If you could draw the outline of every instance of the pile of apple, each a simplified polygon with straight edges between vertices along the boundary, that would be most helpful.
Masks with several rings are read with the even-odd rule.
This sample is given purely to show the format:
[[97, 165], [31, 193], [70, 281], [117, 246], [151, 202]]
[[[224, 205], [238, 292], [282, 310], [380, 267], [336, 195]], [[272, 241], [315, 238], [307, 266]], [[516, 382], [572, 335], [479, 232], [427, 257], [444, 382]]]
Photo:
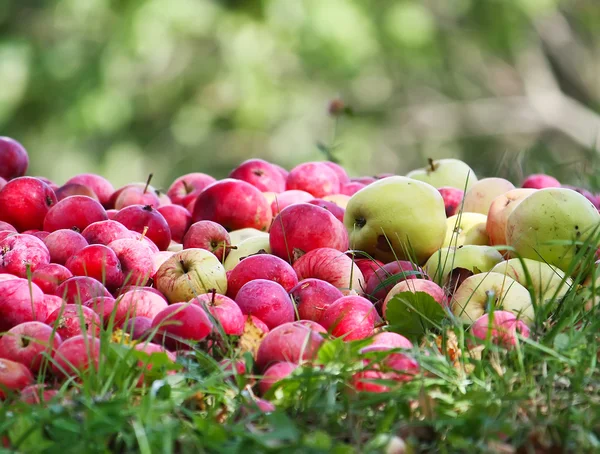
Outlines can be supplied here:
[[[210, 351], [219, 338], [237, 339], [251, 328], [260, 332], [260, 344], [254, 353], [255, 370], [246, 370], [244, 361], [225, 357], [222, 368], [241, 374], [259, 373], [257, 392], [264, 395], [272, 385], [301, 367], [310, 367], [322, 343], [332, 336], [346, 340], [373, 339], [356, 360], [359, 366], [350, 386], [357, 391], [384, 391], [391, 387], [372, 380], [384, 378], [400, 386], [420, 371], [411, 351], [413, 343], [400, 333], [386, 331], [388, 307], [398, 302], [394, 295], [425, 291], [454, 319], [466, 325], [475, 338], [489, 340], [506, 349], [528, 335], [536, 314], [526, 276], [530, 277], [537, 303], [558, 299], [573, 285], [574, 257], [597, 252], [598, 198], [582, 189], [565, 187], [548, 175], [530, 175], [519, 189], [501, 177], [478, 180], [467, 164], [455, 159], [441, 159], [407, 175], [351, 178], [341, 166], [331, 162], [308, 162], [287, 171], [261, 159], [246, 160], [221, 181], [203, 173], [191, 173], [176, 179], [164, 194], [147, 183], [132, 183], [115, 190], [109, 181], [97, 174], [78, 174], [61, 186], [44, 178], [24, 176], [28, 166], [27, 152], [17, 141], [0, 137], [0, 334], [0, 399], [12, 391], [31, 399], [35, 389], [34, 377], [46, 362], [50, 368], [43, 398], [51, 398], [53, 385], [98, 365], [101, 329], [120, 330], [132, 337], [131, 347], [147, 353], [166, 352], [172, 360], [191, 346], [202, 345]], [[369, 362], [368, 352], [391, 351], [383, 362]], [[140, 362], [140, 386], [146, 367]]]

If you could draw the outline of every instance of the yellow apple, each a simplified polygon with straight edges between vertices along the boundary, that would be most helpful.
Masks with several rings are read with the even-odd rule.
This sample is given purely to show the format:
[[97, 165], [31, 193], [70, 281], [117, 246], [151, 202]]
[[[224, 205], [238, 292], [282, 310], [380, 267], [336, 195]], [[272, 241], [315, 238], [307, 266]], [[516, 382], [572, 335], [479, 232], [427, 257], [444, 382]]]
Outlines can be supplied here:
[[341, 208], [346, 209], [349, 199], [350, 201], [350, 196], [343, 194], [331, 194], [333, 195], [324, 196], [322, 199], [326, 201], [332, 202], [334, 203]]
[[491, 203], [497, 197], [507, 192], [515, 189], [515, 186], [508, 180], [501, 178], [485, 178], [478, 181], [465, 193], [464, 199], [463, 212], [469, 212], [480, 213], [487, 216]]
[[434, 281], [440, 282], [443, 287], [447, 284], [453, 269], [460, 268], [466, 269], [476, 274], [489, 272], [496, 264], [502, 261], [502, 255], [495, 249], [488, 246], [470, 245], [466, 245], [457, 249], [453, 248], [442, 248], [432, 255], [425, 265], [424, 270]]
[[463, 212], [447, 218], [447, 228], [445, 238], [443, 243], [443, 247], [456, 247], [469, 244], [474, 245], [488, 245], [489, 239], [486, 230], [487, 217], [479, 213]]
[[477, 182], [477, 178], [473, 170], [464, 162], [457, 159], [441, 159], [436, 161], [430, 160], [428, 167], [414, 170], [407, 174], [408, 177], [428, 183], [437, 188], [446, 187], [452, 187], [463, 190], [468, 190]]
[[258, 236], [263, 237], [269, 238], [269, 233], [265, 232], [252, 228], [244, 228], [229, 232], [230, 242], [231, 246], [237, 246], [243, 241], [249, 238]]
[[271, 253], [268, 235], [258, 235], [247, 238], [237, 245], [237, 249], [231, 249], [226, 258], [223, 265], [226, 271], [230, 271], [245, 257], [263, 251], [267, 253]]
[[521, 201], [536, 191], [536, 189], [518, 188], [507, 192], [495, 198], [492, 202], [488, 211], [487, 218], [486, 228], [490, 241], [490, 245], [506, 245], [506, 225], [508, 217]]

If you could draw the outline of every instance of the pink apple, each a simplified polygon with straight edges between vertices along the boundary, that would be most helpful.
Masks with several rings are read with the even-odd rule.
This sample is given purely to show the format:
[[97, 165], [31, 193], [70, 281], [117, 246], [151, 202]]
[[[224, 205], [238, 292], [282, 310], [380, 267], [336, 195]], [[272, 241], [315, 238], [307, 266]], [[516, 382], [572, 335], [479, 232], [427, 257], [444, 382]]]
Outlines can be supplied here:
[[196, 304], [209, 312], [221, 325], [225, 334], [239, 336], [244, 332], [245, 318], [239, 306], [231, 299], [223, 295], [212, 292], [206, 294], [202, 294], [190, 301], [190, 303]]
[[192, 217], [189, 211], [181, 205], [170, 204], [172, 205], [165, 205], [158, 208], [158, 212], [163, 215], [170, 229], [172, 240], [178, 243], [182, 243], [184, 236], [192, 223]]
[[392, 348], [413, 349], [413, 343], [405, 337], [397, 333], [393, 332], [380, 332], [373, 336], [373, 341], [371, 345], [383, 345]]
[[266, 333], [270, 332], [269, 327], [261, 320], [257, 317], [253, 315], [245, 315], [245, 317], [246, 323], [250, 323], [263, 332], [263, 334], [268, 334]]
[[[169, 306], [163, 296], [144, 288], [130, 290], [118, 298], [116, 302], [117, 308], [114, 315], [114, 327], [121, 328], [126, 321], [134, 317], [146, 317], [153, 319], [162, 311]], [[106, 306], [104, 316], [105, 323], [109, 321], [112, 314], [107, 312], [108, 306]]]
[[[153, 366], [153, 359], [158, 355], [166, 354], [168, 360], [174, 363], [176, 360], [176, 355], [170, 351], [166, 350], [163, 346], [148, 342], [137, 343], [133, 348], [136, 350], [147, 354], [147, 358], [138, 360], [137, 367], [145, 370], [144, 372], [152, 370]], [[138, 386], [143, 386], [144, 382], [149, 382], [148, 378], [142, 373], [138, 381]]]
[[94, 297], [103, 296], [111, 296], [111, 295], [102, 283], [93, 278], [85, 276], [75, 276], [68, 279], [58, 286], [56, 291], [56, 295], [62, 297], [67, 304], [81, 304]]
[[230, 231], [249, 227], [264, 231], [269, 229], [272, 219], [271, 209], [264, 195], [255, 187], [244, 181], [228, 178], [212, 184], [206, 188], [198, 195], [193, 212], [193, 222], [204, 220], [211, 220], [221, 225]]
[[277, 164], [273, 164], [275, 163], [271, 164], [279, 171], [284, 178], [286, 181], [289, 174], [289, 173], [286, 169]]
[[215, 177], [202, 173], [189, 173], [178, 178], [172, 183], [167, 192], [173, 204], [177, 204], [185, 206], [207, 187], [216, 181]]
[[236, 296], [235, 300], [241, 309], [243, 314], [254, 315], [264, 322], [271, 330], [276, 327], [284, 323], [294, 321], [295, 317], [295, 313], [293, 304], [286, 290], [279, 284], [275, 282], [263, 279], [257, 279], [247, 283], [241, 287]]
[[[419, 267], [408, 261], [400, 260], [388, 263], [377, 269], [375, 272], [367, 282], [365, 292], [378, 300], [383, 300], [392, 288], [399, 282], [406, 279], [416, 279], [421, 278], [424, 273]], [[396, 276], [398, 278], [378, 289], [384, 282], [392, 276]], [[419, 272], [423, 274], [414, 274], [414, 272]]]
[[68, 197], [60, 201], [50, 208], [44, 220], [43, 230], [51, 232], [61, 229], [75, 229], [80, 232], [84, 230], [87, 226], [95, 222], [107, 219], [106, 211], [99, 202], [89, 197], [76, 195]]
[[522, 188], [540, 189], [547, 188], [557, 187], [561, 187], [560, 182], [555, 178], [551, 176], [543, 174], [531, 174], [524, 180], [522, 184]]
[[154, 280], [155, 275], [162, 264], [171, 257], [175, 254], [175, 252], [167, 251], [160, 251], [152, 254], [153, 269], [151, 276]]
[[4, 231], [0, 231], [0, 241], [3, 240], [8, 237], [16, 234], [15, 232], [8, 230], [2, 230]]
[[357, 182], [366, 185], [368, 185], [376, 181], [377, 181], [377, 179], [373, 177], [369, 176], [365, 176], [361, 177], [355, 177], [350, 179], [351, 182]]
[[119, 239], [110, 243], [108, 247], [114, 252], [120, 263], [120, 268], [123, 274], [123, 283], [127, 285], [146, 285], [155, 272], [155, 264], [153, 259], [154, 253], [145, 243], [138, 240], [130, 239]]
[[349, 182], [345, 184], [341, 185], [339, 193], [344, 195], [351, 196], [353, 195], [360, 190], [367, 186], [367, 184], [364, 184], [360, 182], [355, 181], [353, 182]]
[[99, 339], [89, 335], [77, 335], [66, 340], [55, 350], [52, 358], [53, 362], [52, 367], [53, 374], [57, 377], [77, 377], [88, 372], [90, 368], [97, 369], [99, 363], [101, 344]]
[[471, 328], [472, 334], [477, 338], [485, 341], [489, 338], [492, 343], [502, 346], [506, 348], [511, 348], [515, 346], [517, 342], [517, 333], [526, 338], [530, 336], [530, 331], [527, 325], [516, 317], [512, 312], [496, 310], [491, 314], [487, 313], [476, 320]]
[[[420, 369], [419, 364], [410, 355], [403, 353], [389, 353], [382, 358], [374, 367], [387, 373], [385, 378], [400, 382], [407, 382], [412, 380], [418, 373]], [[388, 352], [394, 348], [380, 344], [373, 344], [361, 349], [361, 354], [366, 355], [373, 353], [378, 356], [381, 355], [376, 352]], [[371, 362], [368, 358], [366, 362]]]
[[47, 236], [49, 236], [50, 233], [49, 232], [41, 231], [31, 231], [31, 235], [43, 241], [44, 241]]
[[47, 389], [47, 385], [43, 384], [34, 384], [26, 387], [21, 390], [20, 400], [25, 403], [31, 405], [38, 405], [47, 403], [51, 401], [58, 393], [58, 391], [54, 389]]
[[270, 163], [261, 159], [250, 159], [241, 164], [230, 173], [229, 178], [237, 179], [245, 181], [253, 185], [262, 192], [272, 192], [279, 193], [284, 191], [286, 187], [286, 180], [278, 169]]
[[295, 270], [285, 261], [275, 256], [268, 254], [256, 254], [245, 258], [238, 263], [228, 274], [228, 278], [227, 295], [231, 298], [235, 299], [238, 292], [245, 283], [258, 279], [264, 279], [273, 281], [278, 283], [288, 292], [298, 283], [298, 279]]
[[385, 316], [389, 301], [397, 294], [404, 292], [410, 292], [414, 293], [419, 292], [423, 292], [428, 294], [439, 304], [443, 307], [448, 307], [448, 300], [444, 290], [438, 285], [435, 282], [423, 279], [409, 279], [397, 283], [388, 293], [386, 297], [382, 308], [382, 312]]
[[342, 251], [348, 250], [348, 234], [345, 226], [328, 211], [314, 205], [306, 203], [290, 205], [281, 211], [274, 219], [269, 238], [271, 249], [273, 254], [292, 263], [303, 254], [315, 249], [328, 247]]
[[47, 248], [50, 254], [50, 258], [53, 263], [64, 265], [68, 259], [88, 245], [88, 243], [84, 237], [79, 233], [70, 229], [59, 229], [49, 234], [43, 241]]
[[17, 231], [12, 225], [7, 222], [3, 221], [0, 221], [0, 231], [7, 231], [17, 233]]
[[0, 175], [3, 179], [10, 180], [14, 178], [21, 177], [26, 173], [29, 162], [28, 154], [24, 147], [17, 141], [9, 137], [0, 137]]
[[318, 332], [298, 322], [285, 323], [273, 329], [263, 338], [258, 350], [256, 360], [257, 367], [261, 370], [265, 370], [270, 366], [275, 363], [287, 361], [294, 363], [299, 363], [315, 359], [319, 349], [324, 339]]
[[354, 263], [352, 259], [338, 250], [330, 248], [324, 247], [309, 252], [296, 261], [293, 266], [300, 280], [311, 278], [319, 279], [328, 282], [338, 289], [344, 294], [349, 294], [355, 292], [361, 292], [365, 285], [363, 276], [359, 268]]
[[334, 337], [343, 337], [345, 341], [348, 341], [367, 338], [372, 334], [377, 316], [377, 311], [371, 302], [364, 298], [359, 296], [346, 296], [337, 300], [326, 309], [321, 318], [321, 323]]
[[7, 184], [7, 180], [1, 177], [0, 178], [0, 189], [1, 191], [3, 187]]
[[53, 294], [52, 295], [48, 294], [44, 294], [43, 298], [44, 304], [46, 307], [46, 313], [49, 314], [67, 303], [60, 297]]
[[169, 306], [157, 314], [152, 323], [152, 329], [157, 329], [157, 335], [155, 341], [161, 344], [164, 342], [169, 349], [174, 350], [181, 348], [187, 348], [186, 341], [201, 341], [207, 337], [214, 328], [206, 312], [200, 307], [196, 305], [187, 303], [177, 303]]
[[110, 290], [115, 290], [123, 284], [124, 276], [121, 268], [121, 264], [115, 252], [109, 247], [99, 244], [87, 246], [70, 258], [65, 265], [75, 276], [89, 276], [101, 282]]
[[8, 182], [0, 192], [0, 220], [10, 224], [19, 231], [34, 229], [42, 230], [45, 217], [51, 208], [57, 203], [57, 198], [53, 190], [46, 184], [37, 178], [29, 177], [20, 177]]
[[103, 206], [107, 207], [111, 196], [114, 192], [114, 188], [110, 182], [103, 177], [95, 174], [79, 174], [69, 179], [66, 183], [75, 183], [84, 185], [92, 189]]
[[464, 195], [464, 191], [460, 189], [451, 187], [442, 187], [437, 189], [442, 196], [445, 204], [445, 208], [447, 217], [450, 217], [458, 213], [461, 207], [462, 202]]
[[369, 258], [355, 258], [354, 261], [355, 263], [361, 271], [363, 275], [365, 283], [368, 283], [370, 278], [372, 277], [377, 270], [384, 266], [384, 263], [378, 260], [373, 259]]
[[103, 220], [91, 224], [82, 231], [81, 234], [89, 244], [100, 244], [107, 245], [116, 240], [127, 238], [134, 238], [134, 236], [130, 230], [122, 224], [114, 220]]
[[123, 326], [123, 332], [130, 334], [132, 340], [144, 340], [148, 339], [151, 334], [152, 318], [140, 316], [132, 318], [126, 322]]
[[313, 331], [317, 333], [324, 334], [328, 334], [326, 329], [323, 326], [316, 322], [311, 320], [299, 320], [295, 322], [294, 323], [308, 328]]
[[340, 192], [340, 182], [337, 173], [326, 164], [321, 162], [307, 162], [294, 167], [289, 174], [286, 183], [286, 189], [290, 190], [294, 189], [308, 192], [316, 198], [320, 198], [327, 195], [336, 194]]
[[31, 278], [33, 283], [37, 284], [44, 293], [54, 295], [58, 286], [67, 279], [73, 276], [71, 272], [64, 266], [54, 263], [40, 266], [32, 274]]
[[118, 210], [114, 209], [107, 209], [106, 211], [108, 219], [112, 221], [118, 212]]
[[317, 279], [310, 278], [301, 281], [293, 288], [290, 290], [290, 294], [297, 307], [299, 319], [310, 320], [319, 322], [324, 311], [329, 306], [335, 301], [344, 296], [336, 287], [325, 281]]
[[52, 328], [44, 323], [36, 321], [31, 321], [20, 324], [12, 328], [0, 338], [0, 357], [24, 364], [34, 373], [39, 372], [44, 360], [44, 354], [50, 355], [63, 342], [60, 334], [54, 332]]
[[133, 205], [122, 208], [113, 220], [121, 223], [130, 230], [141, 233], [146, 232], [145, 235], [156, 244], [159, 250], [165, 250], [169, 247], [171, 240], [171, 234], [169, 226], [163, 215], [151, 206], [136, 205]]
[[195, 248], [199, 248], [207, 250], [214, 254], [221, 262], [226, 255], [231, 244], [229, 235], [226, 229], [218, 223], [207, 220], [196, 222], [190, 226], [187, 232], [183, 238], [183, 249]]
[[343, 223], [345, 210], [332, 202], [320, 199], [314, 199], [307, 202], [314, 205], [315, 205], [327, 210], [333, 214], [339, 221]]
[[7, 273], [12, 274], [18, 277], [27, 278], [29, 274], [37, 270], [40, 266], [47, 265], [50, 261], [50, 254], [43, 241], [31, 235], [25, 234], [14, 234], [0, 241], [0, 273]]
[[152, 240], [142, 233], [135, 231], [130, 230], [133, 239], [137, 240], [142, 243], [150, 249], [152, 253], [156, 253], [160, 251], [158, 247]]
[[[111, 318], [116, 311], [116, 300], [111, 296], [96, 296], [84, 301], [82, 305], [94, 311], [99, 317], [102, 323], [106, 326], [108, 325], [110, 320], [114, 320]], [[70, 305], [73, 306], [78, 307], [79, 303], [75, 305]]]
[[91, 308], [81, 305], [67, 305], [56, 310], [48, 316], [45, 323], [54, 328], [61, 338], [65, 340], [81, 334], [86, 334], [99, 337], [100, 333], [101, 325], [100, 317]]
[[270, 389], [278, 382], [290, 376], [299, 366], [296, 364], [289, 362], [281, 362], [274, 364], [265, 371], [258, 385], [260, 393], [263, 395]]
[[344, 184], [350, 182], [350, 179], [345, 169], [340, 165], [336, 163], [330, 161], [326, 161], [322, 163], [324, 164], [334, 171], [338, 177], [338, 179], [340, 184]]
[[34, 383], [34, 378], [28, 368], [23, 364], [6, 359], [0, 359], [0, 401], [6, 399], [11, 392], [19, 391], [28, 386]]
[[280, 213], [283, 209], [293, 204], [300, 203], [306, 203], [314, 199], [313, 195], [305, 191], [297, 190], [287, 190], [279, 194], [276, 194], [274, 199], [270, 205], [273, 217]]
[[70, 183], [62, 186], [55, 190], [55, 194], [58, 201], [62, 200], [67, 197], [71, 196], [78, 195], [86, 196], [98, 201], [98, 197], [92, 189], [84, 185], [74, 183]]
[[160, 206], [160, 200], [154, 189], [150, 186], [133, 184], [122, 189], [114, 201], [114, 208], [118, 210], [134, 205], [150, 206], [156, 209]]

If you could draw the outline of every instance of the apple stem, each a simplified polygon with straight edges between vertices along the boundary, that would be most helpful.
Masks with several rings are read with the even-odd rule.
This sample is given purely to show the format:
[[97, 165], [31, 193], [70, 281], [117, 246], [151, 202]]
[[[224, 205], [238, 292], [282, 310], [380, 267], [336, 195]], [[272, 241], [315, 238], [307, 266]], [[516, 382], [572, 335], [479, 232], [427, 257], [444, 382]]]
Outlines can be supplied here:
[[432, 158], [428, 158], [428, 162], [430, 169], [428, 170], [433, 171], [437, 170], [436, 169], [436, 165], [435, 167], [434, 160]]
[[140, 242], [143, 241], [146, 236], [147, 232], [149, 228], [149, 226], [145, 226], [143, 230], [142, 234], [139, 240]]
[[211, 305], [214, 306], [215, 304], [216, 292], [217, 294], [216, 289], [212, 289], [211, 292], [212, 293], [211, 300]]
[[144, 189], [143, 193], [145, 194], [147, 191], [151, 181], [153, 177], [153, 173], [150, 173], [148, 176]]
[[190, 194], [192, 192], [193, 188], [189, 186], [187, 182], [184, 179], [182, 182], [185, 190], [186, 192], [186, 194]]

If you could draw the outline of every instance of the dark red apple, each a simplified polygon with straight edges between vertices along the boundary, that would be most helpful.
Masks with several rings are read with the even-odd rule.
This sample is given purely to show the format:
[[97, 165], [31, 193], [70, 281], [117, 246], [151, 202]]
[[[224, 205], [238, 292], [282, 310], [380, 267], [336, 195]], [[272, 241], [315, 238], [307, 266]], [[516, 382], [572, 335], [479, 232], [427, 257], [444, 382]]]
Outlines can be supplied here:
[[155, 269], [153, 258], [154, 253], [145, 243], [138, 240], [130, 239], [119, 239], [110, 243], [108, 246], [116, 255], [120, 263], [120, 267], [123, 274], [123, 283], [126, 285], [136, 285], [143, 286], [147, 284], [149, 279], [153, 276]]
[[49, 210], [44, 220], [43, 230], [53, 232], [60, 229], [75, 229], [80, 232], [84, 230], [87, 226], [95, 222], [107, 219], [106, 211], [99, 202], [89, 197], [76, 195], [68, 197], [60, 201]]
[[371, 276], [379, 269], [383, 267], [384, 263], [378, 260], [373, 259], [369, 258], [355, 258], [354, 262], [362, 272], [365, 282], [368, 282]]
[[226, 255], [230, 243], [230, 238], [226, 228], [215, 222], [207, 220], [196, 222], [190, 226], [187, 232], [183, 238], [183, 249], [195, 248], [199, 248], [207, 250], [214, 254], [221, 262]]
[[88, 246], [88, 243], [82, 235], [76, 231], [69, 229], [60, 229], [50, 233], [44, 240], [43, 240], [50, 254], [50, 258], [53, 263], [64, 265], [68, 259], [87, 246]]
[[202, 294], [190, 301], [190, 303], [196, 304], [208, 311], [221, 325], [225, 334], [238, 336], [243, 333], [246, 319], [238, 305], [231, 299], [226, 296], [212, 292], [213, 293]]
[[182, 206], [174, 204], [169, 205], [165, 205], [158, 208], [158, 212], [162, 214], [169, 226], [172, 240], [178, 243], [182, 243], [184, 236], [192, 223], [192, 218], [190, 212]]
[[445, 204], [445, 208], [447, 217], [450, 217], [458, 213], [461, 207], [464, 194], [463, 190], [451, 187], [442, 187], [437, 189], [442, 196]]
[[203, 173], [189, 173], [178, 178], [172, 183], [167, 192], [173, 204], [178, 204], [183, 206], [187, 206], [189, 202], [197, 197], [199, 193], [203, 191], [208, 186], [217, 181], [214, 177]]
[[55, 190], [56, 198], [57, 196], [58, 201], [62, 200], [69, 196], [80, 195], [89, 197], [95, 200], [99, 201], [98, 197], [92, 189], [84, 185], [74, 183], [70, 183], [62, 186]]
[[299, 366], [296, 364], [289, 362], [280, 362], [275, 364], [274, 364], [266, 370], [258, 385], [260, 393], [263, 395], [278, 382], [290, 376]]
[[99, 316], [91, 308], [81, 305], [67, 305], [56, 310], [48, 316], [45, 323], [54, 328], [61, 338], [65, 340], [83, 334], [91, 335], [95, 337], [99, 337], [102, 324]]
[[236, 296], [235, 300], [244, 314], [256, 316], [266, 324], [271, 329], [284, 323], [294, 321], [295, 317], [295, 312], [293, 304], [286, 290], [279, 284], [275, 282], [263, 279], [257, 279], [246, 283], [241, 287]]
[[107, 289], [114, 290], [121, 286], [124, 281], [124, 276], [121, 268], [121, 264], [115, 252], [109, 247], [99, 244], [87, 246], [83, 249], [74, 255], [66, 262], [65, 266], [72, 272], [74, 276], [86, 276], [91, 277], [103, 283]]
[[230, 173], [229, 178], [237, 179], [245, 181], [253, 185], [262, 192], [273, 192], [278, 193], [283, 192], [286, 188], [286, 180], [278, 169], [270, 163], [261, 159], [250, 159], [245, 161], [236, 168]]
[[39, 267], [50, 263], [50, 254], [43, 241], [34, 236], [26, 234], [14, 234], [0, 241], [0, 273], [7, 273], [12, 274], [18, 277], [27, 278], [32, 272], [36, 271]]
[[175, 303], [164, 309], [155, 316], [152, 323], [152, 329], [157, 328], [157, 335], [154, 341], [160, 344], [165, 344], [170, 350], [183, 349], [187, 348], [186, 341], [200, 341], [206, 338], [213, 331], [213, 326], [206, 312], [198, 305], [186, 303]]
[[343, 337], [345, 341], [364, 339], [370, 336], [373, 332], [377, 316], [377, 312], [371, 301], [359, 296], [346, 296], [337, 300], [326, 309], [321, 318], [321, 323], [334, 337]]
[[31, 384], [34, 383], [34, 378], [28, 368], [23, 364], [6, 359], [0, 359], [0, 401], [5, 399], [13, 392], [19, 391]]
[[318, 206], [329, 211], [342, 223], [344, 222], [344, 216], [345, 210], [334, 203], [329, 201], [327, 201], [320, 199], [314, 199], [307, 202], [309, 203]]
[[124, 239], [131, 239], [135, 237], [130, 230], [122, 224], [114, 220], [103, 220], [91, 224], [82, 231], [81, 234], [89, 244], [101, 244], [108, 245], [115, 240]]
[[33, 321], [20, 324], [12, 328], [0, 338], [0, 357], [24, 364], [34, 373], [39, 372], [44, 360], [44, 354], [51, 356], [53, 352], [62, 342], [61, 336], [57, 333], [47, 324], [37, 321]]
[[58, 377], [77, 377], [89, 371], [90, 367], [97, 370], [101, 351], [101, 344], [99, 339], [90, 335], [77, 335], [66, 340], [56, 349], [52, 357], [53, 361], [52, 368], [53, 374]]
[[138, 316], [139, 317], [134, 317], [127, 321], [123, 326], [123, 332], [130, 334], [132, 340], [145, 340], [149, 339], [151, 335], [152, 319], [148, 317]]
[[64, 266], [54, 263], [48, 263], [50, 264], [39, 266], [31, 276], [32, 281], [39, 286], [44, 293], [54, 295], [59, 285], [69, 278], [73, 276], [71, 272]]
[[114, 187], [109, 181], [100, 175], [92, 174], [79, 174], [69, 179], [66, 183], [74, 183], [84, 185], [90, 188], [96, 195], [102, 205], [107, 207], [111, 196], [114, 192]]
[[291, 190], [295, 189], [305, 191], [311, 194], [316, 198], [320, 198], [328, 195], [340, 193], [340, 182], [337, 173], [326, 164], [322, 162], [306, 162], [298, 165], [291, 170], [286, 181], [286, 189]]
[[328, 282], [322, 280], [309, 278], [301, 281], [295, 287], [290, 290], [290, 294], [297, 307], [298, 315], [300, 319], [319, 322], [323, 313], [328, 306], [343, 296], [339, 290]]
[[45, 321], [48, 315], [47, 309], [44, 300], [44, 295], [40, 288], [35, 284], [29, 282], [25, 279], [15, 277], [14, 279], [0, 281], [0, 333], [8, 330], [22, 323], [32, 321]]
[[57, 199], [55, 193], [47, 184], [36, 178], [30, 177], [20, 177], [8, 182], [0, 192], [0, 220], [10, 224], [19, 231], [23, 231], [31, 229], [46, 230], [43, 227], [45, 217], [51, 208], [57, 204]]
[[145, 234], [149, 239], [153, 241], [160, 250], [165, 250], [169, 247], [171, 240], [171, 234], [169, 226], [163, 215], [151, 206], [135, 205], [131, 205], [120, 210], [113, 220], [121, 223], [130, 230]]
[[24, 147], [17, 141], [9, 137], [0, 137], [0, 177], [9, 180], [25, 175], [29, 162], [28, 154]]
[[287, 190], [279, 194], [276, 194], [274, 199], [270, 205], [273, 217], [280, 213], [283, 209], [293, 204], [300, 203], [306, 203], [314, 198], [311, 194], [305, 191], [297, 190]]
[[105, 296], [111, 296], [110, 292], [105, 287], [101, 282], [93, 278], [85, 276], [75, 276], [68, 279], [58, 286], [56, 291], [56, 295], [62, 297], [67, 304], [81, 304], [94, 297]]
[[256, 254], [245, 258], [238, 263], [228, 274], [227, 296], [231, 298], [235, 299], [238, 292], [245, 283], [258, 279], [264, 279], [273, 281], [279, 284], [288, 292], [298, 283], [298, 279], [295, 270], [286, 262], [278, 257], [268, 254]]

